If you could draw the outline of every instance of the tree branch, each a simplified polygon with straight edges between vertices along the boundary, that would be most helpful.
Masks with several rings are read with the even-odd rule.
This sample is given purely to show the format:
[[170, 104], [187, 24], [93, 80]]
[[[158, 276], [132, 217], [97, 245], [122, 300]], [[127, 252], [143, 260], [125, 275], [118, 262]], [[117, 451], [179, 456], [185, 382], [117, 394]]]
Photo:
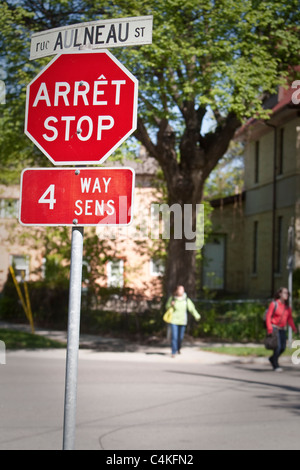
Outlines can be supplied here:
[[138, 117], [137, 124], [137, 128], [135, 132], [134, 131], [134, 136], [139, 140], [146, 149], [149, 155], [156, 159], [159, 163], [160, 161], [159, 155], [156, 147], [153, 143], [150, 137], [142, 119]]
[[204, 140], [206, 149], [205, 153], [206, 157], [206, 164], [204, 170], [204, 178], [207, 178], [211, 172], [228, 149], [230, 142], [234, 136], [235, 132], [241, 126], [241, 122], [238, 118], [235, 113], [231, 112], [226, 118], [223, 126], [219, 125], [214, 133], [211, 133], [204, 137]]

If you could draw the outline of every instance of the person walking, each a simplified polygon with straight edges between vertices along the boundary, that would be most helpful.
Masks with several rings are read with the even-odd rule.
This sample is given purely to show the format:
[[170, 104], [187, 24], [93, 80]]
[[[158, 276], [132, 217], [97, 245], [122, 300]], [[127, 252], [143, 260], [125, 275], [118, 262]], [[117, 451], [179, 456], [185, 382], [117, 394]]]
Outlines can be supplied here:
[[188, 312], [193, 315], [196, 320], [199, 321], [201, 317], [197, 311], [193, 302], [188, 297], [185, 291], [184, 286], [178, 285], [175, 290], [173, 296], [169, 297], [169, 298], [166, 304], [166, 309], [173, 307], [173, 311], [171, 325], [171, 339], [172, 357], [176, 357], [176, 353], [180, 354], [182, 341], [184, 336], [188, 318]]
[[267, 333], [271, 334], [276, 331], [277, 337], [277, 346], [269, 360], [275, 372], [281, 372], [282, 370], [278, 363], [279, 358], [286, 348], [286, 325], [289, 324], [295, 333], [298, 333], [292, 317], [292, 311], [289, 305], [289, 292], [287, 288], [281, 287], [275, 295], [275, 299], [270, 303], [266, 317], [266, 323]]

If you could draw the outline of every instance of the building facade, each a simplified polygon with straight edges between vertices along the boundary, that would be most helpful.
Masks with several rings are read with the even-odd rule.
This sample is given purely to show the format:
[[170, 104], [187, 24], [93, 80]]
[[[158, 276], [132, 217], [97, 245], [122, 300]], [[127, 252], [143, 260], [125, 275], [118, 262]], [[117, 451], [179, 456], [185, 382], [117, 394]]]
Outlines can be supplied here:
[[[146, 297], [151, 297], [162, 294], [162, 277], [163, 271], [161, 262], [156, 253], [157, 248], [156, 243], [151, 240], [150, 233], [151, 203], [158, 203], [160, 195], [153, 183], [157, 168], [154, 160], [147, 158], [141, 153], [138, 159], [122, 164], [107, 164], [107, 166], [128, 166], [135, 169], [134, 211], [134, 221], [132, 225], [123, 228], [113, 227], [95, 228], [85, 227], [84, 234], [84, 245], [88, 244], [88, 238], [92, 237], [94, 247], [88, 249], [93, 252], [92, 258], [88, 254], [83, 260], [83, 283], [87, 286], [89, 274], [92, 268], [101, 266], [99, 277], [96, 282], [99, 286], [108, 287], [130, 288]], [[19, 185], [9, 186], [1, 185], [0, 193], [0, 293], [9, 275], [9, 266], [14, 266], [15, 273], [18, 281], [22, 281], [22, 275], [27, 280], [34, 281], [45, 278], [47, 267], [47, 246], [45, 246], [45, 231], [51, 227], [28, 227], [20, 225], [18, 220], [20, 189]], [[57, 243], [57, 251], [59, 253], [61, 240], [58, 234]], [[69, 235], [69, 244], [71, 244], [71, 228], [67, 227]], [[68, 261], [61, 259], [62, 263]]]
[[[289, 255], [293, 254], [294, 270], [300, 267], [299, 239], [300, 235], [300, 114], [299, 104], [295, 104], [292, 99], [294, 89], [285, 90], [281, 89], [278, 95], [270, 98], [264, 105], [272, 110], [272, 117], [267, 121], [252, 120], [237, 133], [237, 137], [245, 142], [245, 185], [243, 194], [211, 202], [215, 209], [212, 216], [213, 224], [213, 239], [221, 241], [223, 250], [212, 250], [214, 255], [208, 263], [207, 272], [211, 265], [217, 266], [224, 277], [219, 284], [219, 289], [244, 297], [255, 298], [263, 298], [272, 297], [275, 291], [282, 285], [288, 286], [288, 265]], [[208, 250], [204, 246], [204, 253]]]

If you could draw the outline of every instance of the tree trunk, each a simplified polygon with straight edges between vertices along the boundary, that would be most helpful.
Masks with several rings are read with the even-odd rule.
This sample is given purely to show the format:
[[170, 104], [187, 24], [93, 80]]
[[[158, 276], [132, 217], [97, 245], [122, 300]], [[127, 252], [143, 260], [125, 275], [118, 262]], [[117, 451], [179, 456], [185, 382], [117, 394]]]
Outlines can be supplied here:
[[[175, 219], [176, 215], [172, 215], [170, 223], [170, 238], [168, 244], [168, 252], [165, 284], [166, 294], [170, 295], [178, 284], [182, 284], [190, 297], [196, 297], [196, 259], [197, 249], [191, 249], [191, 239], [187, 234], [187, 227], [192, 228], [192, 232], [196, 232], [196, 206], [201, 203], [204, 184], [206, 179], [226, 152], [236, 130], [241, 124], [234, 114], [230, 114], [220, 122], [214, 133], [210, 133], [203, 137], [200, 132], [204, 111], [200, 109], [195, 110], [192, 103], [187, 103], [182, 111], [185, 116], [186, 128], [180, 140], [180, 160], [178, 157], [175, 132], [166, 119], [160, 121], [157, 136], [157, 145], [152, 142], [142, 121], [138, 120], [136, 136], [154, 158], [159, 162], [165, 177], [168, 195], [168, 202], [170, 209], [175, 204], [181, 208], [180, 221]], [[176, 231], [176, 224], [181, 224], [181, 238]], [[187, 205], [193, 208], [192, 213], [184, 210]]]
[[168, 245], [168, 254], [166, 270], [166, 290], [168, 295], [171, 295], [177, 285], [183, 285], [187, 293], [190, 297], [195, 298], [196, 294], [196, 252], [191, 250], [186, 250], [186, 243], [190, 242], [183, 238], [178, 240], [171, 238]]

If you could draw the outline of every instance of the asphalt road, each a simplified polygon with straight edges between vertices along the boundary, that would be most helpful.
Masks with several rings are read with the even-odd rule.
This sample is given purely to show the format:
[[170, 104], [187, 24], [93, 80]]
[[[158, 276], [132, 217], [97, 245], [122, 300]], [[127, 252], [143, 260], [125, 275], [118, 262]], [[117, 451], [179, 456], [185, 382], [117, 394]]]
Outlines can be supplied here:
[[[266, 360], [245, 363], [211, 353], [205, 353], [197, 348], [184, 348], [182, 356], [171, 359], [168, 351], [149, 349], [130, 352], [101, 352], [80, 349], [77, 393], [76, 450], [128, 450], [277, 449], [299, 449], [300, 406], [299, 401], [300, 385], [299, 381], [300, 367], [288, 361], [284, 365], [284, 373], [273, 373]], [[6, 352], [6, 365], [0, 365], [0, 450], [62, 450], [65, 373], [65, 350]]]

